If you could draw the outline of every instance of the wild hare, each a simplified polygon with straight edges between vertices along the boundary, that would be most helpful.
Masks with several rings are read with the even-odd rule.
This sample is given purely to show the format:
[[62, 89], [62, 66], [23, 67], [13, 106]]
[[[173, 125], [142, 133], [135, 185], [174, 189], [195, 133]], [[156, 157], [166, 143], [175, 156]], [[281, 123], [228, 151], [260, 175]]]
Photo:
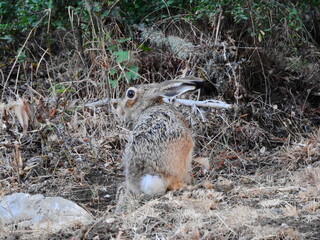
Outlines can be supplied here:
[[183, 79], [173, 80], [160, 83], [146, 84], [137, 85], [129, 88], [119, 102], [117, 108], [117, 115], [127, 123], [131, 124], [133, 128], [124, 152], [123, 160], [125, 165], [126, 185], [128, 191], [135, 194], [157, 195], [165, 193], [167, 190], [180, 189], [184, 184], [191, 164], [194, 142], [188, 125], [180, 113], [171, 104], [163, 103], [163, 97], [174, 97], [189, 91], [193, 91], [199, 88], [204, 84], [202, 79], [185, 78]]

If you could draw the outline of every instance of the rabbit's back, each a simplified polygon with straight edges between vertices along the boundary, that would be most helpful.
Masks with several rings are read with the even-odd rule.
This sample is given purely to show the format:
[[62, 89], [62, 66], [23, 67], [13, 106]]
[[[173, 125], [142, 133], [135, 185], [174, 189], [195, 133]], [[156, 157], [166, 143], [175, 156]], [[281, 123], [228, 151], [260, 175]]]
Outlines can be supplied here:
[[159, 183], [164, 190], [178, 188], [183, 182], [191, 163], [193, 144], [193, 139], [187, 124], [179, 112], [172, 107], [165, 105], [159, 105], [147, 109], [139, 118], [128, 140], [124, 157], [126, 169], [126, 173], [128, 188], [135, 193], [139, 193], [143, 192], [142, 179], [146, 176], [157, 176], [165, 180], [163, 186]]

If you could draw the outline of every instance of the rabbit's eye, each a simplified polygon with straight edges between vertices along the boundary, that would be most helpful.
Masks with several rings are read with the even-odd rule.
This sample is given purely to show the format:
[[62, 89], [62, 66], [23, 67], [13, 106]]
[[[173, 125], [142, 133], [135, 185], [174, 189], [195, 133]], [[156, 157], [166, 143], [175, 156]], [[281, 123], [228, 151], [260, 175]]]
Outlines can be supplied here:
[[127, 95], [127, 97], [131, 99], [135, 97], [135, 91], [133, 90], [128, 90]]

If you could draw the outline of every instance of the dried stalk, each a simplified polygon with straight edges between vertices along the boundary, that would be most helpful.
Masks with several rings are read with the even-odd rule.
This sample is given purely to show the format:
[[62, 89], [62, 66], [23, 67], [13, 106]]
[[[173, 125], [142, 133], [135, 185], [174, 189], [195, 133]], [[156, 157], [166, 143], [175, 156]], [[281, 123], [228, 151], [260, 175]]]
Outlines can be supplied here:
[[[163, 97], [163, 101], [166, 103], [170, 104], [174, 103], [178, 103], [182, 105], [191, 106], [205, 107], [209, 107], [221, 109], [230, 109], [234, 106], [232, 104], [228, 104], [225, 102], [217, 100], [209, 99], [211, 100], [198, 101], [185, 99], [171, 98]], [[87, 107], [100, 107], [106, 105], [109, 101], [109, 99], [105, 99], [94, 102], [85, 104], [84, 106]], [[113, 104], [117, 103], [121, 100], [119, 99], [112, 99], [109, 103]]]

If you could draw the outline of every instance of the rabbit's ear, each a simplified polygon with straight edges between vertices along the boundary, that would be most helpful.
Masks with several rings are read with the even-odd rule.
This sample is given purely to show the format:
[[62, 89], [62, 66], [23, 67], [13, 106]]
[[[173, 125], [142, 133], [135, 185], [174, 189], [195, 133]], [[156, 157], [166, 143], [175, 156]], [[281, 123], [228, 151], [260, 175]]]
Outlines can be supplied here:
[[204, 83], [204, 80], [199, 78], [194, 78], [188, 77], [190, 78], [182, 78], [175, 80], [168, 81], [161, 83], [160, 89], [160, 93], [162, 96], [171, 97], [175, 97], [189, 91], [194, 91], [202, 87]]

